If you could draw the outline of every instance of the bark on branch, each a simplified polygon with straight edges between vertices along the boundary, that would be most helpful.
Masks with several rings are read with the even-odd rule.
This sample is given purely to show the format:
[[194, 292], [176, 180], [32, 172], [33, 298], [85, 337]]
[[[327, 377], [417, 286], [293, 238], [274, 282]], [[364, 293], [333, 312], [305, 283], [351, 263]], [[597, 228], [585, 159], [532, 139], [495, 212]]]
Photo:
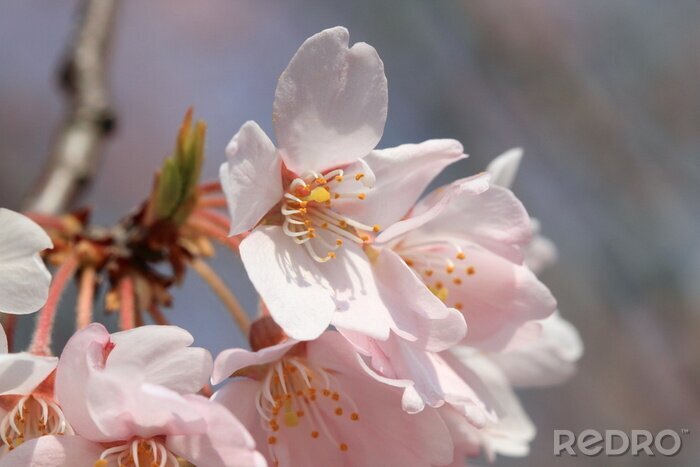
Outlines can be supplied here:
[[110, 104], [106, 80], [106, 55], [113, 27], [118, 0], [82, 0], [79, 21], [60, 73], [61, 86], [67, 97], [68, 103], [67, 116], [56, 136], [49, 162], [38, 184], [24, 203], [23, 210], [51, 214], [57, 214], [65, 211], [92, 178], [96, 169], [102, 142], [115, 126], [115, 116]]

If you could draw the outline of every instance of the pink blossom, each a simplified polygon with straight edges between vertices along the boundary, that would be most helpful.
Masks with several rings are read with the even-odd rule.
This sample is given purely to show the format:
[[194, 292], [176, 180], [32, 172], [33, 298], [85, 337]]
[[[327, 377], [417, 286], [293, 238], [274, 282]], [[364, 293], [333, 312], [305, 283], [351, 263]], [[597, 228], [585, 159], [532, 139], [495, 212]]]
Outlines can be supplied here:
[[[532, 217], [531, 222], [532, 238], [528, 245], [524, 248], [525, 261], [526, 265], [536, 274], [555, 263], [557, 258], [557, 249], [553, 242], [549, 239], [541, 235], [541, 227], [540, 222], [536, 219]], [[491, 175], [491, 184], [510, 188], [517, 174], [522, 157], [523, 151], [519, 148], [514, 148], [495, 158], [488, 166], [486, 170]]]
[[338, 27], [315, 34], [302, 45], [279, 80], [275, 96], [273, 119], [278, 148], [254, 122], [245, 123], [227, 147], [228, 162], [222, 165], [220, 173], [232, 220], [231, 235], [247, 233], [240, 246], [241, 257], [251, 280], [276, 321], [295, 339], [314, 339], [331, 324], [386, 340], [392, 331], [418, 340], [425, 326], [422, 319], [452, 319], [450, 310], [433, 297], [408, 270], [396, 267], [396, 259], [382, 258], [380, 267], [395, 275], [389, 283], [375, 280], [366, 252], [368, 245], [379, 231], [402, 218], [432, 179], [445, 166], [464, 157], [461, 144], [452, 140], [434, 140], [382, 150], [374, 150], [382, 135], [387, 111], [387, 85], [382, 63], [375, 50], [364, 42], [348, 47], [348, 30]]
[[449, 429], [455, 446], [454, 467], [463, 466], [465, 457], [473, 457], [483, 452], [488, 460], [493, 462], [497, 454], [513, 457], [522, 457], [529, 453], [529, 445], [536, 433], [535, 427], [524, 411], [505, 374], [486, 355], [473, 349], [462, 347], [452, 352], [447, 352], [443, 357], [456, 373], [471, 381], [479, 396], [496, 415], [481, 427], [475, 427], [471, 421], [452, 406], [446, 405], [438, 410]]
[[39, 255], [42, 250], [52, 247], [52, 242], [44, 230], [28, 218], [20, 214], [0, 207], [0, 312], [19, 314], [25, 314], [35, 312], [44, 305], [48, 296], [48, 292], [51, 276]]
[[556, 302], [550, 292], [524, 264], [524, 249], [529, 245], [531, 238], [530, 220], [523, 206], [508, 189], [488, 183], [488, 175], [483, 174], [471, 178], [460, 180], [436, 190], [418, 202], [405, 219], [395, 224], [378, 236], [376, 245], [397, 254], [444, 303], [459, 310], [464, 314], [469, 330], [466, 337], [466, 343], [488, 349], [503, 347], [520, 326], [527, 321], [545, 318], [555, 310]]
[[25, 441], [49, 434], [72, 434], [72, 430], [66, 421], [62, 411], [55, 400], [53, 388], [54, 372], [58, 361], [56, 357], [37, 356], [26, 352], [18, 353], [7, 353], [7, 342], [4, 330], [0, 326], [0, 437], [3, 453], [13, 449]]
[[228, 407], [247, 427], [260, 445], [267, 445], [267, 456], [269, 464], [300, 467], [315, 465], [352, 466], [358, 465], [413, 466], [446, 465], [451, 461], [453, 449], [446, 427], [435, 410], [428, 409], [412, 416], [400, 409], [401, 389], [368, 378], [350, 344], [336, 332], [328, 331], [314, 341], [299, 343], [293, 339], [255, 352], [238, 349], [225, 350], [216, 359], [212, 382], [219, 383], [230, 375], [245, 377], [231, 380], [212, 398]]
[[[48, 439], [42, 438], [23, 445], [2, 461], [10, 465], [39, 465], [66, 465], [66, 459], [72, 459], [70, 465], [82, 466], [143, 465], [178, 466], [177, 455], [200, 466], [265, 466], [264, 460], [254, 449], [254, 441], [241, 424], [224, 408], [206, 398], [193, 393], [205, 385], [212, 367], [211, 357], [205, 349], [189, 347], [193, 339], [185, 330], [172, 326], [146, 326], [110, 335], [101, 324], [92, 324], [74, 335], [66, 345], [58, 365], [56, 380], [56, 395], [77, 436], [67, 436]], [[47, 464], [42, 456], [64, 462]]]

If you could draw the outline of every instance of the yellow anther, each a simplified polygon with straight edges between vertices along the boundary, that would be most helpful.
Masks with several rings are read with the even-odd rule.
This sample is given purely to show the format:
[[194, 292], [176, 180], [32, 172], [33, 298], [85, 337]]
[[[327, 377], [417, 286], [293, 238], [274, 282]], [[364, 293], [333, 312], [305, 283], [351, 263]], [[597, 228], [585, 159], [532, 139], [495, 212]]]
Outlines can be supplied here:
[[337, 239], [336, 241], [336, 245], [338, 246], [342, 246], [343, 244], [343, 240], [341, 239]]
[[335, 258], [336, 256], [335, 252], [331, 251], [330, 250], [327, 254], [327, 257], [331, 259]]
[[454, 308], [458, 310], [462, 310], [463, 308], [463, 304], [458, 302], [454, 306]]
[[320, 185], [323, 185], [327, 183], [327, 180], [323, 177], [319, 177], [315, 179], [315, 182]]
[[358, 199], [363, 200], [366, 198], [366, 194], [364, 193], [360, 193], [357, 195]]
[[376, 223], [373, 227], [373, 232], [377, 233], [378, 232], [381, 230], [380, 226], [377, 224]]
[[425, 275], [429, 277], [433, 275], [434, 271], [430, 269], [426, 269], [428, 270], [425, 270]]
[[441, 283], [439, 287], [429, 287], [430, 291], [437, 297], [442, 301], [444, 302], [447, 300], [448, 296], [448, 289], [444, 287], [443, 288]]
[[314, 201], [319, 203], [323, 203], [330, 200], [330, 194], [327, 190], [322, 187], [316, 187], [310, 192], [308, 196], [305, 197], [305, 201]]
[[108, 465], [108, 461], [105, 459], [99, 459], [94, 463], [94, 467], [107, 467]]
[[360, 237], [363, 242], [369, 242], [370, 238], [368, 235], [361, 235]]
[[407, 266], [412, 267], [414, 264], [413, 260], [409, 259], [405, 259], [405, 262]]
[[362, 179], [365, 175], [363, 173], [359, 173], [355, 175], [355, 180], [358, 181]]
[[466, 269], [466, 273], [469, 275], [471, 275], [475, 274], [475, 268], [471, 266]]
[[341, 443], [339, 447], [339, 448], [342, 452], [346, 452], [348, 449], [348, 445], [344, 443]]
[[311, 437], [315, 439], [319, 437], [319, 432], [317, 431], [312, 431], [311, 433]]
[[456, 285], [461, 285], [462, 281], [459, 277], [457, 277], [453, 279], [453, 283]]
[[355, 412], [352, 412], [350, 416], [351, 420], [355, 421], [359, 420], [359, 414]]
[[277, 442], [277, 438], [274, 436], [269, 436], [267, 442], [272, 445], [276, 443]]
[[455, 266], [451, 264], [450, 264], [446, 266], [446, 272], [449, 274], [453, 273], [455, 269]]
[[343, 176], [341, 175], [336, 175], [335, 177], [335, 181], [340, 182], [344, 181], [343, 180]]
[[466, 255], [461, 251], [457, 253], [456, 256], [457, 259], [461, 260], [465, 259]]

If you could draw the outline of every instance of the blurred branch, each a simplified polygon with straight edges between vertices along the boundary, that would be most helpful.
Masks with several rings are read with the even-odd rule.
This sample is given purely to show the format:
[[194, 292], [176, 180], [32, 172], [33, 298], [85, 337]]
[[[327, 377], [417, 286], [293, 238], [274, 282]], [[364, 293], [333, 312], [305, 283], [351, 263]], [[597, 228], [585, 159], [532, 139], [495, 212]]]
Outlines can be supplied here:
[[106, 54], [114, 24], [114, 18], [118, 0], [82, 0], [81, 12], [73, 40], [61, 69], [60, 78], [61, 87], [67, 96], [69, 109], [65, 120], [56, 137], [49, 163], [36, 187], [26, 200], [23, 209], [27, 211], [55, 214], [64, 211], [90, 181], [96, 169], [102, 141], [114, 128], [115, 116], [111, 108], [106, 83]]

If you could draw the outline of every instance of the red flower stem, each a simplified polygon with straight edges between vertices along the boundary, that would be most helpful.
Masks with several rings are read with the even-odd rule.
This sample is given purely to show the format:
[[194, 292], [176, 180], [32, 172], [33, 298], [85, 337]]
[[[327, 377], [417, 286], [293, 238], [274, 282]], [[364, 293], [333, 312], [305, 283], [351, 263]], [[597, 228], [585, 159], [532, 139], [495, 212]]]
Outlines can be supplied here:
[[133, 329], [135, 326], [135, 307], [133, 282], [130, 276], [124, 276], [120, 281], [118, 286], [119, 288], [120, 301], [119, 316], [119, 323], [120, 329], [124, 330]]
[[83, 270], [80, 277], [80, 283], [76, 307], [76, 321], [77, 329], [82, 329], [88, 325], [93, 321], [93, 310], [94, 292], [96, 280], [96, 273], [95, 268], [91, 266], [87, 266]]
[[47, 301], [43, 308], [39, 313], [36, 323], [34, 333], [29, 350], [32, 354], [48, 356], [52, 355], [51, 346], [52, 332], [60, 299], [69, 281], [74, 275], [78, 266], [78, 259], [74, 256], [68, 256], [56, 272], [50, 287]]
[[206, 207], [223, 208], [227, 207], [227, 203], [225, 198], [220, 198], [208, 198], [200, 199], [197, 204], [198, 207]]
[[227, 238], [228, 234], [228, 231], [222, 229], [218, 226], [204, 219], [193, 216], [188, 219], [187, 224], [201, 233], [207, 236], [211, 237], [215, 239], [220, 238]]
[[208, 182], [204, 182], [198, 186], [198, 190], [199, 194], [221, 193], [221, 184], [217, 181], [212, 181]]
[[25, 212], [24, 215], [32, 220], [38, 224], [45, 229], [50, 228], [55, 229], [61, 231], [65, 231], [65, 225], [63, 221], [59, 216], [55, 216], [47, 214], [43, 214], [34, 212]]
[[208, 209], [198, 209], [193, 212], [193, 216], [200, 217], [205, 219], [218, 226], [222, 228], [227, 232], [229, 231], [230, 227], [230, 223], [228, 218], [224, 215], [218, 212]]

